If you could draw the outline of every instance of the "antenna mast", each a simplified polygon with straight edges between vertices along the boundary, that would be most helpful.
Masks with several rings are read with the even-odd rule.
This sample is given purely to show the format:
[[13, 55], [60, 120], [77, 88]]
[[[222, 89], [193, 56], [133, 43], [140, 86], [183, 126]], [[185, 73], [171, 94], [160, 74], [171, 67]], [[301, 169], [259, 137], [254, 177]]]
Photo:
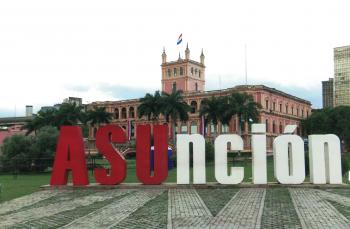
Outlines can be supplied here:
[[248, 84], [247, 71], [247, 46], [245, 43], [245, 51], [244, 49], [245, 53], [245, 84], [247, 85]]

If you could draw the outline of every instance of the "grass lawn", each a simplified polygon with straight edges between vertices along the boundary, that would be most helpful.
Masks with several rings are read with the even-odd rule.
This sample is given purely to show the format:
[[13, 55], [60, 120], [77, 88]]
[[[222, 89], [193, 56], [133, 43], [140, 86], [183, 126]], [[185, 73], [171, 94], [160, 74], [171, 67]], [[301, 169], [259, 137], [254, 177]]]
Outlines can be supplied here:
[[[2, 187], [0, 197], [0, 202], [1, 202], [29, 194], [38, 190], [41, 185], [49, 184], [51, 173], [41, 173], [39, 174], [19, 174], [16, 178], [12, 175], [0, 175], [0, 183]], [[135, 160], [127, 160], [127, 175], [125, 183], [132, 183], [139, 182], [136, 176], [136, 167]], [[245, 173], [244, 182], [252, 182], [252, 174], [251, 163], [249, 159], [237, 162], [234, 163], [234, 166], [243, 166], [245, 169]], [[208, 182], [216, 182], [215, 178], [214, 169], [214, 162], [208, 162], [206, 166], [207, 168], [206, 172]], [[268, 181], [271, 182], [276, 181], [273, 174], [273, 161], [272, 157], [268, 157], [267, 163]], [[166, 182], [176, 182], [176, 169], [172, 169], [174, 170], [169, 171], [168, 176]], [[91, 184], [95, 182], [93, 175], [91, 171], [89, 171], [89, 178]], [[344, 182], [349, 183], [346, 176], [343, 178]], [[97, 163], [101, 163], [103, 161], [97, 161]], [[308, 176], [305, 181], [309, 180]]]

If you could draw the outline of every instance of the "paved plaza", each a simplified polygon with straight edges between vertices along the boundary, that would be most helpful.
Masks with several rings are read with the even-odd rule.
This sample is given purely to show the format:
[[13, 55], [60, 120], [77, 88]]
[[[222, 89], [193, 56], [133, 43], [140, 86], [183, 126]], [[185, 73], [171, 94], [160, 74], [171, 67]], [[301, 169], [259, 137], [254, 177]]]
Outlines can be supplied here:
[[283, 187], [267, 188], [174, 188], [167, 189], [163, 187], [151, 189], [84, 189], [60, 190], [45, 190], [0, 204], [0, 228], [136, 228], [318, 228], [350, 228], [350, 189], [346, 188], [336, 189], [290, 188]]

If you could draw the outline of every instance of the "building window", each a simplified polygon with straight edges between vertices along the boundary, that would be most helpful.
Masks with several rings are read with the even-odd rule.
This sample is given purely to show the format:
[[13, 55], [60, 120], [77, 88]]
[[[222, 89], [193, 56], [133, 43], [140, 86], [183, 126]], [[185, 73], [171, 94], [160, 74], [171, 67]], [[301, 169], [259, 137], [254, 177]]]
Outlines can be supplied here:
[[174, 68], [173, 72], [174, 70], [174, 76], [177, 76], [177, 68]]
[[228, 124], [222, 124], [221, 128], [222, 126], [222, 133], [228, 133], [229, 131], [229, 129]]
[[193, 75], [193, 70], [194, 70], [192, 66], [191, 68], [191, 75]]
[[198, 85], [199, 84], [195, 83], [195, 91], [198, 91]]
[[134, 118], [135, 116], [134, 107], [130, 107], [129, 110], [129, 118]]
[[282, 112], [282, 104], [279, 104], [279, 111]]
[[199, 77], [200, 79], [201, 76], [201, 70], [198, 71]]
[[288, 114], [288, 105], [286, 105], [285, 108], [285, 113]]
[[292, 105], [292, 110], [291, 111], [293, 116], [294, 114], [294, 107]]
[[181, 132], [182, 134], [186, 134], [188, 132], [187, 127], [187, 125], [184, 121], [181, 125]]
[[275, 111], [276, 104], [277, 103], [273, 102], [273, 110]]
[[216, 126], [212, 123], [211, 122], [210, 131], [212, 133], [216, 133], [216, 127], [218, 126]]
[[267, 101], [266, 99], [265, 105], [266, 109], [268, 109], [269, 103], [268, 99]]
[[295, 115], [299, 116], [299, 109], [298, 107], [296, 111], [298, 113]]
[[198, 130], [197, 132], [197, 123], [195, 122], [191, 122], [191, 134], [197, 134]]
[[180, 67], [180, 75], [183, 75], [183, 67]]
[[270, 132], [269, 131], [269, 123], [267, 118], [265, 122], [266, 126], [266, 133]]
[[171, 75], [171, 70], [169, 68], [167, 72], [168, 77], [172, 76]]
[[302, 108], [301, 112], [301, 116], [304, 117], [304, 110]]
[[279, 133], [282, 134], [283, 130], [283, 126], [281, 121], [279, 127]]
[[121, 114], [122, 112], [121, 116], [123, 116], [120, 118], [125, 119], [127, 118], [127, 113], [126, 108], [122, 108]]
[[276, 128], [275, 121], [273, 121], [272, 126], [272, 132], [275, 133], [276, 132]]
[[195, 75], [197, 75], [198, 69], [196, 67], [195, 71]]
[[191, 107], [191, 113], [196, 113], [197, 109], [197, 102], [196, 101], [192, 101], [190, 105]]
[[118, 108], [115, 108], [114, 111], [114, 115], [115, 119], [119, 119], [119, 112]]
[[172, 90], [176, 91], [177, 90], [176, 86], [176, 82], [174, 82], [172, 86]]

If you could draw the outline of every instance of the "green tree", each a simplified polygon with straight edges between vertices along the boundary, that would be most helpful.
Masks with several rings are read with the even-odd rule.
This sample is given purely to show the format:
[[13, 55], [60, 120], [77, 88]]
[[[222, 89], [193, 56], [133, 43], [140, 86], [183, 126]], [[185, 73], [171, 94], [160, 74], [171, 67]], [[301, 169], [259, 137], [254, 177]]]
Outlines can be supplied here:
[[225, 96], [221, 97], [217, 97], [211, 96], [213, 97], [203, 99], [201, 105], [199, 113], [201, 117], [203, 116], [205, 120], [206, 123], [212, 123], [214, 126], [214, 132], [217, 133], [217, 125], [219, 121], [223, 123], [223, 124], [227, 124], [229, 123], [229, 119], [227, 114], [228, 106], [227, 101], [227, 97]]
[[7, 171], [43, 171], [52, 165], [55, 149], [56, 151], [56, 144], [58, 137], [58, 131], [56, 127], [46, 126], [37, 131], [37, 134], [34, 136], [30, 136], [16, 135], [6, 138], [3, 145], [1, 149], [2, 153], [0, 158], [2, 170]]
[[191, 109], [191, 107], [185, 102], [182, 94], [183, 94], [181, 90], [178, 91], [174, 89], [173, 90], [171, 94], [169, 94], [165, 92], [162, 93], [161, 108], [161, 112], [165, 117], [166, 121], [169, 123], [171, 119], [173, 133], [173, 137], [174, 145], [176, 142], [176, 135], [175, 137], [176, 129], [176, 123], [178, 120], [183, 121], [187, 121], [189, 117], [188, 113]]
[[112, 119], [112, 114], [108, 112], [107, 112], [105, 107], [95, 107], [91, 110], [88, 110], [86, 116], [87, 117], [86, 121], [93, 127], [98, 126], [101, 124], [110, 123], [110, 122]]
[[315, 134], [335, 134], [344, 142], [346, 151], [350, 151], [350, 106], [340, 106], [335, 108], [321, 109], [312, 113], [307, 119], [302, 122], [302, 126], [306, 135]]
[[3, 171], [26, 171], [30, 170], [31, 164], [31, 150], [32, 136], [15, 135], [5, 139], [1, 150], [2, 154], [0, 158], [1, 162], [1, 166]]
[[246, 93], [241, 93], [235, 92], [237, 93], [232, 93], [228, 99], [229, 108], [228, 112], [225, 116], [231, 117], [235, 115], [237, 115], [239, 121], [238, 124], [238, 130], [239, 134], [241, 134], [242, 126], [241, 126], [243, 123], [251, 121], [254, 122], [258, 121], [259, 117], [259, 111], [262, 107], [261, 108], [261, 104], [255, 102], [252, 96]]
[[138, 117], [141, 118], [142, 116], [146, 116], [149, 122], [151, 120], [153, 121], [158, 120], [160, 114], [162, 110], [162, 99], [161, 95], [159, 91], [156, 91], [153, 95], [149, 93], [146, 94], [145, 97], [140, 99], [140, 105], [139, 105], [137, 110], [138, 112]]
[[58, 128], [63, 125], [76, 125], [80, 124], [84, 122], [83, 107], [74, 103], [63, 103], [57, 111], [56, 116], [56, 121], [55, 126]]
[[35, 117], [30, 121], [25, 124], [22, 129], [26, 129], [27, 130], [26, 135], [28, 135], [33, 132], [35, 132], [35, 133], [41, 128], [45, 126], [57, 126], [57, 110], [54, 108], [50, 108], [52, 109], [43, 110], [39, 111]]
[[41, 128], [37, 133], [32, 139], [30, 151], [31, 163], [32, 170], [39, 171], [43, 171], [47, 169], [48, 167], [52, 165], [53, 160], [57, 142], [59, 134], [59, 131], [54, 127], [50, 126], [46, 126], [46, 127]]

